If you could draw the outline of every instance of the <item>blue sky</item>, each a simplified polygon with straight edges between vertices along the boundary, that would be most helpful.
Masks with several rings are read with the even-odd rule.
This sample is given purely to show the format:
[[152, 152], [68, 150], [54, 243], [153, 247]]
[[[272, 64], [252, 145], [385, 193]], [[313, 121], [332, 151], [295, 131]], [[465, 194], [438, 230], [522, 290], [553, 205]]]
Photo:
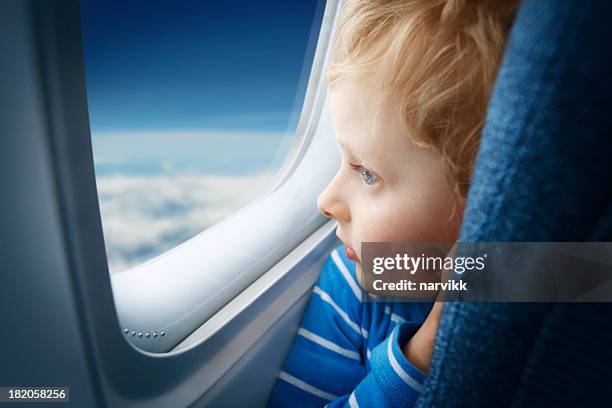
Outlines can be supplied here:
[[[313, 50], [307, 48], [311, 30], [318, 32], [323, 5], [313, 0], [288, 1], [284, 0], [248, 1], [154, 0], [144, 1], [82, 0], [83, 33], [90, 116], [94, 136], [110, 131], [198, 129], [261, 132], [285, 132], [293, 110], [299, 111], [300, 107], [295, 105], [296, 95], [305, 88], [299, 82], [304, 62], [309, 66]], [[297, 95], [300, 106], [303, 96]]]
[[119, 272], [154, 257], [194, 236], [254, 199], [269, 185], [289, 149], [302, 103], [321, 21], [324, 3], [317, 0], [214, 1], [196, 0], [81, 0], [81, 6], [87, 89], [96, 176], [106, 248], [111, 272]]

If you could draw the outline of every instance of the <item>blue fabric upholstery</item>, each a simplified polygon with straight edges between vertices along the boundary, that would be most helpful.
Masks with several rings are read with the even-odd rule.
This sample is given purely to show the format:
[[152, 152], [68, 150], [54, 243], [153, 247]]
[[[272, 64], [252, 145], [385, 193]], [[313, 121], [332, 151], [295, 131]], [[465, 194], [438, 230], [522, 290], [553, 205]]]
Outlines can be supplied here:
[[[518, 13], [490, 104], [460, 239], [465, 242], [540, 241], [612, 241], [612, 34], [612, 2], [573, 0], [525, 0]], [[417, 407], [454, 407], [609, 406], [612, 401], [612, 304], [545, 304], [458, 303], [445, 305], [428, 379]]]

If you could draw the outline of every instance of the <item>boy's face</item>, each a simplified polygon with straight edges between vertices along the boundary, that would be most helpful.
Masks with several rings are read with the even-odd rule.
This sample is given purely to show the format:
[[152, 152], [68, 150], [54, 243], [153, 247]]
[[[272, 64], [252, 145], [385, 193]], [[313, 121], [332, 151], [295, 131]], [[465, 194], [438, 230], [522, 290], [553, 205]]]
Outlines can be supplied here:
[[390, 99], [382, 104], [376, 103], [365, 87], [343, 80], [331, 90], [331, 111], [342, 159], [340, 168], [332, 181], [319, 197], [318, 207], [327, 216], [338, 221], [337, 235], [348, 248], [347, 255], [360, 265], [361, 242], [420, 242], [451, 243], [457, 239], [464, 205], [459, 202], [453, 216], [454, 197], [446, 177], [443, 166], [437, 155], [429, 149], [417, 146], [401, 129], [398, 100]]

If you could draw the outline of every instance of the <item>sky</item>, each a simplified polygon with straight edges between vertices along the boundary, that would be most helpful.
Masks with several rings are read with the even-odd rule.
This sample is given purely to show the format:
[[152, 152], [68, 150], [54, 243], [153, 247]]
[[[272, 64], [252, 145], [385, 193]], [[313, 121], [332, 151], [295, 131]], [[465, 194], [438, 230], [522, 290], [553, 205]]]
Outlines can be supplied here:
[[306, 0], [295, 2], [272, 0], [261, 1], [149, 0], [145, 1], [81, 0], [81, 8], [87, 91], [95, 167], [107, 253], [111, 272], [117, 272], [138, 264], [192, 237], [257, 196], [268, 184], [281, 164], [293, 138], [308, 79], [324, 5], [322, 1]]
[[210, 129], [284, 132], [291, 112], [300, 106], [294, 107], [297, 87], [305, 60], [307, 46], [317, 11], [319, 20], [322, 11], [313, 0], [290, 2], [285, 0], [247, 1], [157, 0], [136, 1], [82, 0], [83, 34], [92, 127], [99, 132], [111, 130]]

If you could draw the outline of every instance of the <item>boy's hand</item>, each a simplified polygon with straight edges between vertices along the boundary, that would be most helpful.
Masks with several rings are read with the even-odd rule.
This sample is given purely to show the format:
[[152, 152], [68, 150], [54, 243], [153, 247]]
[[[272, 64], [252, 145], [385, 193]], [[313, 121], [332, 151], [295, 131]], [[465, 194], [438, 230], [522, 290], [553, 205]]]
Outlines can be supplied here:
[[410, 340], [402, 346], [402, 351], [406, 358], [417, 368], [427, 373], [432, 354], [441, 313], [444, 302], [435, 302], [432, 309], [423, 324]]
[[[423, 372], [427, 372], [433, 351], [437, 331], [444, 302], [441, 301], [444, 297], [443, 293], [439, 292], [432, 309], [423, 324], [411, 339], [403, 345], [402, 350], [404, 355], [412, 364]], [[450, 276], [452, 271], [444, 270], [441, 273], [440, 280], [445, 282]], [[457, 250], [457, 243], [455, 243], [446, 256], [454, 257]]]

